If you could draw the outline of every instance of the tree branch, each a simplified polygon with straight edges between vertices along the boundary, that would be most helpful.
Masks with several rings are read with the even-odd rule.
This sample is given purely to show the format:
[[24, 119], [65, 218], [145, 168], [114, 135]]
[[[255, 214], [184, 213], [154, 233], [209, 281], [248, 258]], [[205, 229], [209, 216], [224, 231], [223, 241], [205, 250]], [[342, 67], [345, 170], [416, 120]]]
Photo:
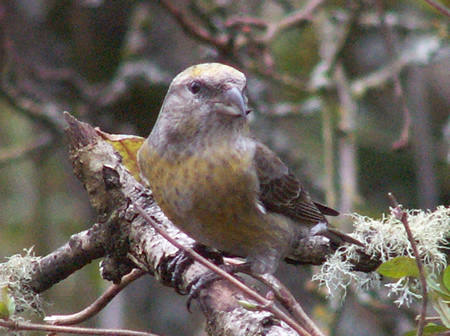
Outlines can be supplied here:
[[427, 308], [428, 299], [427, 288], [427, 284], [425, 274], [425, 268], [422, 261], [421, 256], [419, 252], [415, 238], [411, 230], [410, 226], [408, 222], [408, 214], [403, 210], [392, 193], [389, 193], [388, 196], [390, 197], [393, 208], [392, 207], [392, 212], [396, 217], [397, 219], [401, 221], [404, 226], [407, 236], [412, 248], [417, 266], [419, 270], [419, 279], [421, 284], [422, 298], [422, 303], [421, 312], [418, 319], [417, 336], [422, 336], [425, 325], [425, 321]]
[[[98, 222], [90, 229], [73, 236], [67, 244], [40, 260], [36, 266], [30, 287], [37, 292], [42, 292], [96, 258], [105, 257], [102, 263], [102, 276], [119, 284], [123, 276], [136, 267], [156, 276], [163, 285], [174, 287], [173, 278], [173, 263], [182, 252], [163, 237], [136, 212], [136, 205], [144, 209], [151, 219], [178, 243], [191, 250], [195, 242], [179, 230], [166, 218], [152, 198], [151, 192], [140, 184], [122, 164], [122, 159], [109, 143], [102, 139], [91, 126], [80, 122], [66, 112], [66, 117], [69, 127], [67, 131], [71, 148], [70, 152], [75, 174], [85, 186], [92, 204], [98, 215]], [[262, 333], [270, 333], [282, 330], [284, 335], [298, 334], [268, 311], [253, 311], [243, 307], [241, 302], [252, 302], [249, 296], [228, 282], [220, 280], [199, 291], [198, 301], [208, 320], [207, 324], [211, 333], [217, 335], [225, 334], [238, 335], [247, 328], [254, 328]], [[302, 243], [296, 253], [302, 254], [303, 263], [320, 264], [325, 260], [325, 256], [334, 251], [323, 237], [315, 237]], [[208, 270], [196, 261], [192, 266], [188, 267], [181, 276], [182, 283], [176, 285], [184, 292], [191, 282]], [[374, 262], [367, 259], [354, 267], [372, 270], [376, 267]]]
[[73, 325], [81, 323], [96, 315], [99, 312], [127, 286], [127, 285], [136, 280], [147, 273], [141, 270], [135, 269], [129, 275], [124, 276], [120, 284], [111, 286], [91, 305], [85, 309], [77, 313], [69, 315], [58, 315], [48, 316], [44, 318], [44, 321], [50, 324], [59, 325]]

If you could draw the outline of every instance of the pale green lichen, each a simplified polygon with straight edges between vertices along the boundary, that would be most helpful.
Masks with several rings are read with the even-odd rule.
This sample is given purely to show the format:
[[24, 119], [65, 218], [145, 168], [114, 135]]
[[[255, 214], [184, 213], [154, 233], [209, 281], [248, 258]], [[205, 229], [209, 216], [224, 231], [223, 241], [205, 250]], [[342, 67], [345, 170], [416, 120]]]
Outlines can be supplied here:
[[[450, 209], [440, 205], [434, 212], [418, 210], [406, 210], [408, 223], [410, 227], [426, 270], [428, 274], [438, 274], [447, 266], [446, 255], [443, 250], [449, 248], [448, 243], [450, 236]], [[353, 217], [355, 229], [352, 236], [361, 241], [367, 246], [365, 252], [369, 255], [378, 256], [383, 263], [396, 256], [408, 256], [414, 258], [414, 254], [403, 224], [393, 214], [385, 215], [379, 220], [355, 214]], [[346, 245], [337, 250], [335, 254], [329, 257], [320, 270], [313, 278], [328, 289], [331, 295], [340, 294], [344, 296], [349, 285], [354, 284], [358, 290], [365, 291], [380, 284], [380, 277], [376, 272], [368, 273], [352, 271], [352, 266], [348, 260], [358, 259], [357, 251], [358, 247], [353, 245]], [[405, 277], [394, 283], [385, 284], [389, 289], [389, 293], [398, 297], [395, 302], [399, 305], [408, 304], [414, 299], [420, 298], [420, 286], [417, 278]]]
[[[42, 302], [41, 297], [29, 288], [28, 284], [30, 283], [34, 267], [40, 258], [33, 255], [32, 249], [28, 250], [25, 250], [25, 255], [16, 255], [9, 257], [7, 262], [0, 264], [0, 288], [8, 287], [8, 292], [12, 299], [14, 300], [16, 313], [21, 312], [30, 312], [34, 314], [42, 315], [43, 313]], [[10, 319], [15, 319], [17, 315], [12, 315]]]

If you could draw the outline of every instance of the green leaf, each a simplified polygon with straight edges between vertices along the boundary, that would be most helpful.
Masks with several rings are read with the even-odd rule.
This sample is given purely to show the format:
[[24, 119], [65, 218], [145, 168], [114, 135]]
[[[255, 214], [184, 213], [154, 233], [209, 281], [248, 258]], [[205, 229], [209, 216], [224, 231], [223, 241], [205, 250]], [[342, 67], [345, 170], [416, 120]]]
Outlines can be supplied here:
[[428, 276], [426, 280], [427, 282], [428, 287], [432, 289], [430, 293], [434, 296], [439, 296], [443, 298], [445, 300], [450, 300], [450, 292], [446, 287], [444, 284], [442, 275], [438, 275], [437, 277], [433, 276]]
[[444, 269], [443, 278], [443, 282], [446, 288], [446, 289], [450, 291], [450, 266], [447, 266], [445, 270]]
[[9, 319], [11, 315], [15, 313], [15, 305], [14, 298], [11, 297], [8, 292], [8, 287], [6, 286], [0, 290], [1, 291], [0, 300], [0, 319], [8, 320]]
[[6, 304], [4, 302], [0, 302], [0, 319], [7, 320], [8, 320], [10, 316], [9, 311]]
[[450, 307], [447, 300], [446, 302], [442, 297], [438, 296], [439, 297], [433, 298], [433, 306], [436, 311], [439, 315], [443, 324], [448, 328], [450, 328]]
[[[449, 329], [443, 326], [440, 326], [432, 324], [429, 324], [424, 328], [422, 336], [423, 335], [432, 335], [438, 333], [444, 332], [449, 330]], [[417, 331], [415, 329], [404, 334], [403, 336], [415, 336], [417, 335]]]
[[390, 260], [382, 264], [378, 267], [377, 272], [384, 276], [397, 279], [408, 276], [419, 277], [420, 275], [415, 259], [408, 257], [404, 256], [400, 256]]

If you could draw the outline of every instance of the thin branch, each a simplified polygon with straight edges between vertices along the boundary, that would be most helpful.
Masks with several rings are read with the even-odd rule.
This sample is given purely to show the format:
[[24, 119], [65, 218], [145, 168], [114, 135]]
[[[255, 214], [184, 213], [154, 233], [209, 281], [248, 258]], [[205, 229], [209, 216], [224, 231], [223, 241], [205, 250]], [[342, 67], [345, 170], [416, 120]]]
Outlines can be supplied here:
[[279, 21], [275, 23], [272, 23], [265, 20], [256, 18], [248, 17], [238, 17], [228, 20], [225, 24], [227, 27], [239, 24], [247, 25], [251, 25], [266, 28], [266, 32], [264, 35], [257, 39], [260, 43], [268, 44], [274, 40], [280, 32], [289, 29], [294, 26], [298, 25], [305, 21], [311, 21], [313, 12], [326, 0], [311, 0], [301, 9], [293, 13]]
[[253, 26], [261, 28], [267, 28], [269, 24], [269, 22], [268, 21], [261, 18], [253, 17], [244, 17], [238, 16], [240, 17], [232, 17], [228, 19], [224, 22], [224, 27], [228, 28], [232, 28], [238, 26]]
[[400, 220], [404, 226], [410, 243], [412, 247], [416, 262], [419, 270], [422, 295], [422, 305], [420, 315], [418, 321], [417, 336], [422, 336], [425, 324], [425, 322], [428, 298], [427, 291], [427, 286], [424, 267], [418, 250], [417, 245], [411, 230], [408, 222], [408, 218], [407, 214], [398, 203], [393, 194], [389, 192], [389, 196], [391, 200], [393, 207], [392, 211], [396, 218]]
[[67, 333], [79, 335], [92, 335], [109, 336], [113, 335], [118, 336], [159, 336], [152, 333], [125, 330], [105, 329], [74, 327], [48, 325], [33, 323], [14, 321], [6, 321], [0, 319], [0, 326], [14, 331], [18, 330], [22, 331], [26, 330], [31, 331], [38, 331], [63, 333]]
[[[63, 108], [62, 104], [56, 101], [45, 102], [30, 98], [28, 92], [24, 93], [18, 82], [20, 78], [30, 76], [25, 70], [29, 70], [29, 64], [21, 59], [15, 48], [15, 42], [9, 37], [5, 37], [6, 41], [3, 45], [3, 53], [4, 57], [3, 66], [0, 72], [0, 93], [8, 102], [25, 115], [43, 124], [53, 133], [60, 136], [65, 125], [64, 120], [60, 112]], [[17, 67], [19, 60], [23, 62]], [[12, 34], [6, 33], [7, 36]], [[14, 78], [16, 82], [12, 82]]]
[[450, 9], [448, 8], [444, 5], [433, 0], [423, 0], [427, 3], [434, 8], [439, 12], [444, 15], [448, 17], [450, 17]]
[[240, 290], [258, 303], [265, 310], [275, 315], [279, 319], [285, 322], [293, 329], [301, 335], [311, 335], [297, 323], [274, 305], [273, 301], [267, 299], [262, 296], [234, 277], [200, 255], [191, 249], [180, 244], [174, 239], [163, 229], [155, 223], [155, 222], [138, 204], [134, 203], [134, 206], [136, 210], [145, 220], [151, 226], [163, 237], [180, 250], [188, 254], [198, 262], [234, 285]]
[[135, 269], [129, 274], [123, 277], [121, 283], [117, 285], [113, 285], [108, 288], [93, 304], [81, 311], [77, 313], [69, 315], [56, 315], [45, 317], [44, 321], [50, 324], [57, 325], [73, 325], [81, 323], [94, 316], [99, 312], [130, 283], [148, 273], [142, 270]]
[[[402, 131], [400, 136], [398, 140], [392, 145], [393, 149], [401, 149], [407, 146], [409, 142], [411, 125], [411, 116], [409, 108], [408, 108], [403, 88], [401, 83], [399, 73], [395, 71], [392, 76], [394, 85], [394, 91], [398, 102], [403, 113], [404, 119], [404, 123]], [[385, 12], [383, 4], [383, 0], [376, 0], [377, 8], [380, 19], [380, 24], [383, 38], [384, 38], [388, 55], [390, 61], [392, 61], [396, 58], [396, 54], [394, 44], [392, 33], [388, 26], [386, 22]]]
[[0, 168], [21, 160], [34, 153], [46, 151], [53, 143], [53, 137], [49, 134], [43, 134], [30, 142], [13, 148], [0, 151]]
[[[263, 70], [266, 73], [270, 73], [269, 78], [274, 67], [273, 64], [272, 55], [267, 50], [271, 42], [283, 31], [289, 29], [306, 21], [311, 21], [313, 12], [325, 1], [323, 0], [311, 0], [301, 9], [296, 11], [277, 22], [271, 22], [260, 18], [250, 17], [234, 17], [227, 19], [224, 23], [224, 28], [231, 28], [236, 27], [241, 28], [242, 32], [248, 33], [251, 32], [250, 25], [266, 32], [256, 36], [254, 34], [247, 39], [243, 39], [238, 47], [241, 48], [245, 45], [250, 44], [258, 45], [263, 51], [261, 54], [263, 59], [265, 60], [264, 64], [268, 69]], [[286, 78], [282, 81], [285, 82]]]
[[277, 278], [272, 275], [268, 274], [262, 275], [254, 275], [254, 277], [266, 285], [272, 290], [275, 295], [277, 299], [298, 322], [305, 326], [305, 327], [312, 335], [319, 336], [323, 336], [323, 334], [305, 312], [301, 306], [296, 300], [292, 294]]
[[356, 79], [352, 82], [351, 87], [352, 94], [358, 97], [363, 96], [368, 90], [384, 86], [388, 81], [392, 78], [393, 74], [398, 74], [408, 65], [408, 61], [402, 58], [391, 61], [393, 62], [385, 66], [358, 79]]
[[339, 209], [344, 212], [350, 213], [354, 211], [355, 202], [358, 198], [358, 188], [357, 177], [358, 173], [357, 146], [355, 132], [358, 107], [350, 88], [349, 81], [346, 75], [342, 62], [338, 61], [335, 68], [334, 79], [339, 99], [339, 135], [340, 135], [338, 144], [339, 158], [340, 192], [340, 204]]
[[[392, 13], [386, 13], [386, 23], [389, 27], [410, 30], [427, 30], [432, 29], [433, 23], [428, 19], [413, 16], [401, 17]], [[234, 16], [228, 19], [224, 22], [224, 27], [229, 28], [242, 26], [244, 31], [248, 31], [250, 27], [255, 27], [259, 29], [267, 29], [271, 24], [270, 22], [261, 18], [253, 17]], [[356, 23], [359, 27], [366, 28], [379, 28], [380, 24], [379, 16], [370, 12], [366, 13], [362, 12], [356, 16]], [[335, 10], [328, 13], [335, 22], [349, 21], [349, 16], [353, 15], [353, 13], [349, 13], [345, 10]], [[292, 19], [292, 17], [297, 17], [297, 23], [294, 19], [292, 22], [298, 25], [304, 21], [308, 21], [312, 19], [309, 16], [299, 17], [299, 11], [295, 12], [277, 23], [272, 23], [273, 26], [278, 25], [284, 20], [288, 21]], [[261, 42], [268, 38], [264, 34], [260, 39]], [[284, 29], [285, 29], [291, 26], [285, 26]], [[282, 31], [281, 28], [278, 33]]]
[[323, 148], [323, 152], [325, 183], [324, 190], [325, 188], [325, 199], [328, 205], [332, 207], [336, 207], [338, 197], [336, 188], [335, 184], [336, 178], [336, 170], [334, 157], [335, 149], [335, 143], [334, 114], [331, 109], [330, 104], [324, 104], [321, 115], [322, 117], [322, 130]]
[[326, 1], [324, 0], [311, 0], [301, 9], [295, 12], [294, 13], [278, 22], [277, 24], [272, 27], [270, 27], [265, 38], [266, 41], [269, 42], [273, 40], [279, 32], [285, 30], [302, 22], [306, 20], [310, 20], [314, 11], [323, 3]]
[[199, 40], [205, 43], [216, 47], [222, 50], [228, 46], [229, 40], [229, 36], [213, 37], [210, 32], [197, 25], [189, 18], [187, 16], [185, 12], [175, 0], [173, 3], [169, 0], [162, 0], [158, 3], [163, 7], [175, 18], [186, 33]]
[[244, 61], [245, 68], [250, 72], [258, 76], [260, 76], [272, 82], [276, 85], [281, 85], [289, 89], [297, 91], [299, 90], [302, 91], [308, 90], [308, 85], [306, 80], [292, 76], [286, 73], [282, 73], [270, 67], [262, 67], [260, 63], [250, 60], [252, 61]]

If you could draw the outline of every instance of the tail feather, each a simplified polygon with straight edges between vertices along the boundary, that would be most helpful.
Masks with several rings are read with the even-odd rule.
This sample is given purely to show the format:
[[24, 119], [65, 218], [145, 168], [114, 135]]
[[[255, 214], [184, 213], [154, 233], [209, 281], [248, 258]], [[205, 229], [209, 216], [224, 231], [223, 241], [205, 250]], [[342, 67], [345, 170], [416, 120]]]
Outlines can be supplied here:
[[329, 239], [333, 242], [339, 245], [342, 245], [346, 243], [354, 244], [362, 247], [366, 246], [358, 240], [348, 235], [333, 227], [329, 226], [328, 226], [326, 231], [320, 232], [320, 235], [324, 236]]

